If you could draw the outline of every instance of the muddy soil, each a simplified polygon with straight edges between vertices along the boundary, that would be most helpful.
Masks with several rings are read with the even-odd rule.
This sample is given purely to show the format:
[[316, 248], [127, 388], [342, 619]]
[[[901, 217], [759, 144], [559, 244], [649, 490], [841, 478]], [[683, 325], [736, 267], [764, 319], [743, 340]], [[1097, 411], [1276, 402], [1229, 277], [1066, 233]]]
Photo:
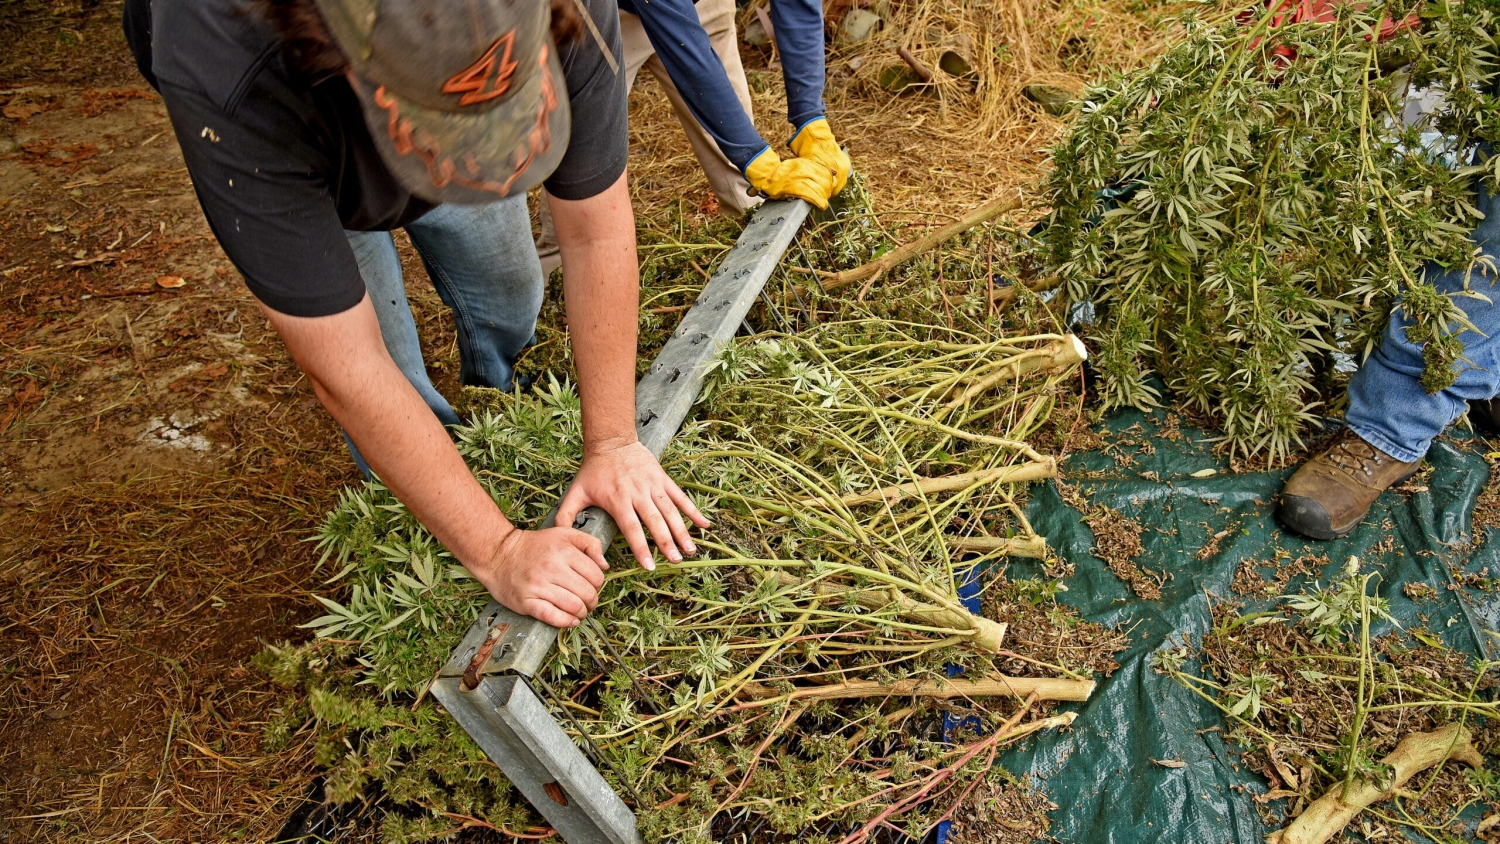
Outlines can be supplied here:
[[[311, 614], [308, 593], [322, 582], [306, 539], [342, 485], [358, 480], [334, 423], [320, 407], [213, 238], [198, 208], [162, 103], [137, 74], [119, 30], [120, 3], [20, 1], [0, 8], [0, 540], [0, 842], [265, 840], [308, 787], [308, 749], [269, 758], [260, 751], [260, 728], [281, 694], [246, 664], [266, 642], [305, 636], [297, 626]], [[434, 294], [421, 282], [415, 295], [439, 386], [451, 387], [458, 360]]]

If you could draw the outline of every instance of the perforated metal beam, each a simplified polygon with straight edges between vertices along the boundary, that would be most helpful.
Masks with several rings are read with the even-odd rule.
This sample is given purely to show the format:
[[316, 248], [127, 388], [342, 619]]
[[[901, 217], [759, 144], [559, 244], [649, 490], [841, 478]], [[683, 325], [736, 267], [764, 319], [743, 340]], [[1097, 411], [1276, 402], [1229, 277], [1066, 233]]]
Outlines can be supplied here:
[[[634, 816], [521, 678], [534, 676], [555, 644], [557, 629], [531, 618], [517, 614], [492, 601], [469, 629], [432, 686], [432, 693], [569, 844], [624, 844], [639, 841]], [[706, 367], [716, 350], [731, 340], [812, 208], [804, 201], [765, 202], [728, 253], [636, 388], [637, 430], [641, 442], [659, 458], [685, 420], [702, 386]], [[614, 521], [599, 508], [588, 508], [573, 524], [608, 546], [618, 533]], [[555, 511], [543, 523], [552, 526]]]

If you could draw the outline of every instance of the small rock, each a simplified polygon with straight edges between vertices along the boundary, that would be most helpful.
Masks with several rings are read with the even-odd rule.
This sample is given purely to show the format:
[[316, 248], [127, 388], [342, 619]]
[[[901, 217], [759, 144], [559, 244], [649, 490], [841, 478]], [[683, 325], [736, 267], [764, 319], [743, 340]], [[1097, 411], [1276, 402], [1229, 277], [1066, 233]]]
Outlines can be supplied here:
[[869, 40], [884, 23], [879, 15], [867, 9], [852, 9], [844, 15], [835, 38], [835, 46], [843, 48], [854, 46]]
[[912, 68], [903, 63], [882, 68], [877, 75], [876, 84], [883, 89], [892, 93], [900, 93], [913, 86], [921, 84], [922, 80]]
[[49, 720], [60, 720], [66, 717], [66, 710], [62, 707], [53, 707], [42, 711], [42, 716]]
[[742, 39], [746, 45], [762, 49], [769, 49], [772, 45], [771, 39], [767, 33], [758, 16], [757, 16], [745, 27], [742, 33]]
[[1042, 106], [1043, 110], [1054, 116], [1062, 116], [1071, 111], [1074, 95], [1066, 89], [1057, 86], [1040, 83], [1033, 83], [1025, 85], [1022, 91], [1026, 97]]
[[970, 79], [978, 77], [972, 65], [964, 55], [957, 51], [952, 49], [942, 52], [938, 64], [941, 70], [955, 78], [964, 79]]

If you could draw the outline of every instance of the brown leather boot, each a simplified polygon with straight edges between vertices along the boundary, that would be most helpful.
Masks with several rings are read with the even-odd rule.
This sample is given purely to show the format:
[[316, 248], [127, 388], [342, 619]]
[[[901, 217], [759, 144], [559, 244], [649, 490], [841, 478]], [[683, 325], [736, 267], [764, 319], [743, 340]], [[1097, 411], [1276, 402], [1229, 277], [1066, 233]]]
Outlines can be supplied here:
[[1346, 535], [1355, 529], [1382, 492], [1416, 474], [1421, 461], [1402, 462], [1384, 453], [1346, 428], [1339, 433], [1325, 451], [1309, 460], [1294, 473], [1283, 488], [1276, 514], [1283, 526], [1301, 535], [1318, 540], [1330, 540]]

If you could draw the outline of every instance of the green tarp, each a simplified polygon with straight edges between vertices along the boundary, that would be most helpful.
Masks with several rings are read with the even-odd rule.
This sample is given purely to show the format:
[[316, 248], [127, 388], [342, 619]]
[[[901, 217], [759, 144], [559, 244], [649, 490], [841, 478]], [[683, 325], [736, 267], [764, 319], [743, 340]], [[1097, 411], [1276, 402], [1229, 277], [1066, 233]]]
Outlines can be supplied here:
[[[1237, 569], [1246, 558], [1269, 564], [1277, 550], [1328, 557], [1328, 566], [1312, 575], [1326, 583], [1352, 554], [1361, 558], [1364, 571], [1380, 572], [1379, 589], [1404, 627], [1420, 624], [1463, 652], [1500, 659], [1500, 640], [1492, 632], [1500, 621], [1500, 594], [1450, 588], [1449, 566], [1500, 575], [1500, 540], [1475, 543], [1470, 533], [1471, 510], [1489, 475], [1481, 440], [1439, 441], [1428, 456], [1433, 469], [1425, 491], [1384, 494], [1360, 528], [1347, 538], [1327, 543], [1307, 541], [1282, 531], [1272, 516], [1274, 498], [1291, 469], [1235, 475], [1213, 452], [1208, 433], [1184, 427], [1175, 440], [1162, 436], [1162, 415], [1130, 411], [1113, 417], [1106, 427], [1116, 433], [1103, 449], [1072, 455], [1063, 467], [1068, 481], [1094, 505], [1104, 504], [1141, 523], [1144, 552], [1134, 560], [1143, 569], [1170, 573], [1159, 600], [1139, 599], [1091, 550], [1095, 542], [1088, 526], [1051, 483], [1034, 489], [1027, 514], [1059, 556], [1077, 565], [1060, 599], [1078, 608], [1086, 619], [1130, 631], [1130, 648], [1117, 656], [1122, 667], [1101, 684], [1070, 730], [1048, 735], [1008, 755], [1001, 763], [1013, 773], [1029, 774], [1057, 806], [1051, 834], [1061, 841], [1094, 844], [1192, 843], [1197, 844], [1259, 844], [1267, 833], [1252, 798], [1268, 790], [1263, 780], [1238, 763], [1238, 750], [1224, 738], [1225, 722], [1211, 705], [1150, 668], [1151, 655], [1165, 644], [1198, 646], [1210, 623], [1209, 601], [1246, 600], [1230, 591]], [[1401, 592], [1407, 583], [1427, 583], [1438, 589], [1438, 598], [1416, 605]], [[1041, 576], [1039, 565], [1012, 560], [1011, 577]], [[1214, 534], [1227, 530], [1214, 553], [1198, 557]], [[1292, 578], [1285, 591], [1297, 592], [1308, 578]], [[1247, 609], [1270, 607], [1271, 601], [1247, 601]], [[1153, 760], [1186, 763], [1179, 767], [1164, 766]], [[1214, 477], [1192, 477], [1213, 468]]]

